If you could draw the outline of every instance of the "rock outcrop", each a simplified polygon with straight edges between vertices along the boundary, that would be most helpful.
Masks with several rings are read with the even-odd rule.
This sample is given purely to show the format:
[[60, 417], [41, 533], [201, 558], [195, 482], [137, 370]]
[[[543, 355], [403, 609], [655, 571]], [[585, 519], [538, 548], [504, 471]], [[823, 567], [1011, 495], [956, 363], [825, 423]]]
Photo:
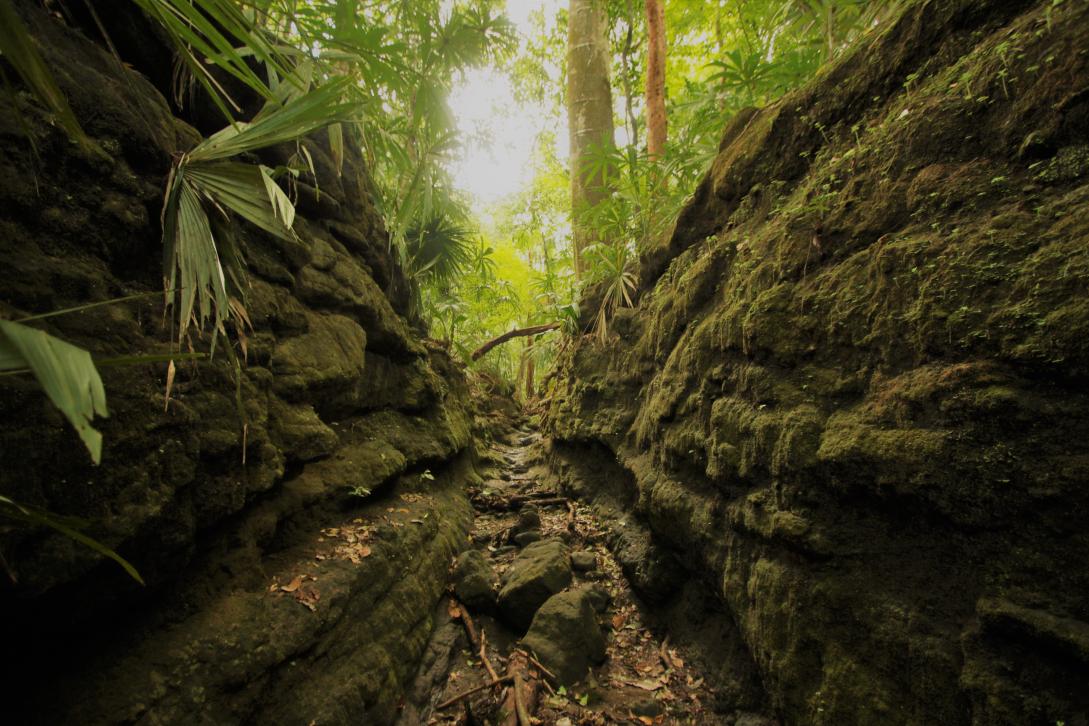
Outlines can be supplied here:
[[721, 602], [724, 637], [743, 646], [719, 652], [725, 674], [756, 671], [769, 704], [785, 724], [1073, 724], [1089, 719], [1089, 532], [1089, 393], [1089, 5], [1079, 3], [926, 0], [910, 4], [882, 33], [866, 40], [808, 85], [764, 109], [742, 112], [726, 129], [717, 159], [666, 242], [642, 257], [638, 306], [618, 312], [611, 326], [620, 340], [604, 347], [586, 340], [571, 348], [550, 414], [555, 457], [576, 492], [620, 512], [612, 541], [634, 581], [659, 602], [699, 582]]
[[[325, 141], [306, 140], [318, 179], [304, 173], [297, 183], [297, 241], [282, 241], [241, 225], [237, 229], [251, 273], [246, 305], [253, 326], [240, 379], [221, 352], [212, 362], [179, 363], [170, 402], [164, 412], [165, 364], [102, 367], [111, 417], [97, 422], [106, 440], [101, 466], [92, 466], [78, 439], [29, 377], [0, 379], [0, 495], [92, 523], [88, 532], [132, 561], [148, 584], [143, 589], [89, 549], [44, 531], [17, 529], [3, 532], [4, 565], [19, 581], [1, 585], [0, 608], [4, 642], [20, 663], [3, 680], [11, 723], [388, 723], [425, 647], [450, 560], [463, 548], [472, 514], [464, 493], [470, 435], [468, 387], [444, 352], [424, 349], [406, 322], [406, 281], [389, 253], [388, 238], [373, 206], [363, 162], [352, 149], [340, 174]], [[79, 150], [20, 92], [17, 112], [7, 95], [0, 102], [0, 314], [13, 318], [148, 292], [146, 297], [42, 321], [50, 331], [105, 358], [168, 352], [170, 332], [163, 319], [159, 212], [172, 155], [189, 150], [213, 121], [200, 106], [180, 112], [171, 92], [170, 54], [127, 3], [104, 18], [129, 69], [101, 47], [98, 31], [71, 28], [30, 1], [17, 4], [84, 128], [108, 154], [102, 158]], [[260, 160], [272, 167], [285, 161], [295, 148], [272, 148]]]

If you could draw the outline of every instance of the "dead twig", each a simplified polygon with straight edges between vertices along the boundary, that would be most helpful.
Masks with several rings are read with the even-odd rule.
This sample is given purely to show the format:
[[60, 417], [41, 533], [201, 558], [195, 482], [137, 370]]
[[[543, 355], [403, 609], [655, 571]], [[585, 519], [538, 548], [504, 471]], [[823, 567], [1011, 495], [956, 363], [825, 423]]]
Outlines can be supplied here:
[[448, 609], [449, 614], [453, 617], [461, 620], [465, 628], [472, 650], [478, 653], [485, 669], [492, 680], [500, 678], [486, 655], [486, 635], [482, 629], [478, 631], [465, 605], [452, 599]]
[[525, 650], [521, 649], [516, 649], [516, 651], [524, 656], [530, 663], [544, 674], [554, 679], [556, 678], [555, 674], [553, 673]]
[[512, 682], [512, 677], [507, 675], [475, 687], [451, 698], [436, 706], [436, 710], [443, 710], [457, 703], [470, 696], [485, 690], [491, 687]]
[[479, 654], [483, 664], [490, 677], [494, 680], [498, 680], [499, 676], [494, 669], [489, 660], [486, 653], [486, 633], [482, 628], [480, 631], [480, 645]]
[[448, 613], [452, 618], [461, 620], [465, 629], [473, 650], [478, 649], [480, 644], [474, 623], [465, 606], [452, 598], [448, 607]]

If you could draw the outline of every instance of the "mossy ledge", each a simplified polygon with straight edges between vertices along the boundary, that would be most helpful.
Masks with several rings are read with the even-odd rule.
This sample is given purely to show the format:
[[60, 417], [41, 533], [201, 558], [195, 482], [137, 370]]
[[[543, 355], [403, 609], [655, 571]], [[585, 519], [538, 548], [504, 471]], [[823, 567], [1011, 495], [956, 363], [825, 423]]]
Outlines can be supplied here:
[[602, 347], [588, 340], [570, 348], [549, 416], [558, 463], [598, 453], [605, 473], [576, 488], [591, 499], [627, 480], [621, 502], [661, 549], [723, 603], [722, 620], [744, 646], [718, 654], [725, 673], [756, 671], [771, 707], [785, 724], [1066, 724], [1087, 722], [1089, 562], [1089, 394], [1089, 166], [1084, 162], [1089, 135], [1089, 4], [1082, 3], [926, 0], [908, 4], [897, 19], [803, 88], [766, 108], [740, 114], [726, 131], [718, 157], [667, 241], [642, 257], [639, 304], [613, 321], [619, 340]]

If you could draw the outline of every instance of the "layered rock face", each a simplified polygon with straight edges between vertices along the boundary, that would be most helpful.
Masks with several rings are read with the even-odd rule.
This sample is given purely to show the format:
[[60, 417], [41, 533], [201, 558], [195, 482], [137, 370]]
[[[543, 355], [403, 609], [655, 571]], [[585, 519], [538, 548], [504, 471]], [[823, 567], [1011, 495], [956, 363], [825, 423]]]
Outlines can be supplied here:
[[[237, 228], [250, 268], [248, 360], [238, 380], [222, 349], [211, 362], [179, 363], [170, 403], [164, 411], [165, 364], [102, 367], [111, 417], [96, 422], [106, 441], [101, 466], [92, 466], [78, 439], [29, 377], [4, 377], [0, 385], [0, 493], [22, 503], [90, 520], [90, 533], [135, 564], [148, 585], [141, 589], [112, 564], [66, 538], [24, 529], [4, 532], [5, 565], [18, 583], [4, 581], [0, 598], [5, 643], [20, 665], [3, 680], [13, 723], [387, 723], [424, 647], [450, 559], [463, 547], [472, 513], [462, 490], [470, 431], [466, 383], [444, 354], [424, 349], [406, 324], [406, 280], [389, 255], [388, 238], [372, 204], [362, 161], [352, 151], [339, 174], [324, 142], [306, 141], [319, 178], [304, 174], [298, 182], [297, 242], [283, 242], [248, 228]], [[170, 56], [135, 15], [106, 17], [128, 69], [90, 38], [27, 1], [19, 7], [81, 122], [109, 156], [82, 153], [29, 102], [0, 101], [0, 312], [9, 319], [162, 289], [159, 209], [172, 156], [191, 148], [201, 136], [168, 104]], [[168, 352], [170, 335], [159, 295], [44, 320], [49, 331], [104, 358]], [[295, 151], [273, 148], [261, 161], [274, 167]]]
[[581, 494], [623, 508], [651, 540], [624, 533], [614, 539], [633, 578], [654, 601], [665, 601], [700, 582], [724, 603], [723, 619], [742, 647], [723, 654], [725, 673], [755, 668], [771, 708], [787, 724], [1086, 724], [1089, 670], [1089, 393], [1089, 7], [1085, 3], [932, 1], [911, 3], [894, 23], [824, 71], [816, 81], [765, 109], [741, 113], [726, 130], [718, 156], [669, 240], [642, 257], [639, 305], [616, 315], [617, 342], [603, 347], [587, 341], [572, 347], [550, 415], [555, 456]]

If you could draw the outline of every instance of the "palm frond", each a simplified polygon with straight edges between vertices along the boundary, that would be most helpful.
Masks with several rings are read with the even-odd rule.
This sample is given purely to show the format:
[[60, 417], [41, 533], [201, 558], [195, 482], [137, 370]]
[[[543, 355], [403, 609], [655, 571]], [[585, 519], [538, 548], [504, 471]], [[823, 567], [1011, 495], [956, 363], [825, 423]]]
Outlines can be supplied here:
[[231, 125], [214, 134], [178, 160], [169, 179], [163, 215], [164, 270], [166, 289], [177, 290], [177, 324], [180, 343], [193, 321], [202, 329], [212, 316], [215, 333], [225, 333], [224, 322], [237, 317], [244, 288], [244, 262], [225, 222], [227, 212], [235, 213], [266, 232], [290, 240], [296, 211], [287, 194], [278, 185], [268, 167], [229, 160], [236, 156], [276, 144], [296, 140], [327, 125], [349, 119], [356, 107], [344, 99], [348, 78], [329, 83], [305, 93], [287, 92], [269, 104], [250, 122]]
[[469, 265], [474, 257], [470, 231], [466, 226], [455, 221], [446, 215], [436, 215], [405, 233], [405, 243], [408, 259], [409, 274], [415, 279], [435, 283], [449, 282]]
[[60, 125], [71, 138], [90, 150], [103, 154], [98, 146], [85, 134], [57, 83], [22, 21], [16, 12], [10, 0], [0, 0], [0, 54], [11, 65], [33, 95], [53, 114]]
[[108, 415], [104, 388], [91, 356], [87, 351], [34, 328], [11, 321], [0, 320], [0, 371], [21, 369], [25, 368], [31, 371], [49, 398], [74, 427], [88, 450], [94, 463], [99, 464], [101, 457], [102, 435], [90, 425], [94, 417]]
[[349, 120], [357, 113], [358, 107], [344, 96], [352, 79], [342, 78], [327, 83], [303, 94], [290, 96], [284, 104], [270, 103], [250, 122], [230, 125], [197, 145], [187, 156], [190, 162], [203, 162], [220, 161], [280, 143], [296, 140], [328, 125]]
[[238, 107], [212, 75], [209, 62], [222, 69], [262, 96], [270, 99], [273, 92], [247, 62], [246, 58], [251, 55], [285, 77], [291, 77], [290, 66], [283, 51], [276, 47], [247, 17], [239, 4], [233, 0], [133, 0], [146, 14], [161, 25], [170, 37], [181, 60], [193, 77], [198, 80], [227, 119], [233, 120], [228, 104], [237, 111]]

